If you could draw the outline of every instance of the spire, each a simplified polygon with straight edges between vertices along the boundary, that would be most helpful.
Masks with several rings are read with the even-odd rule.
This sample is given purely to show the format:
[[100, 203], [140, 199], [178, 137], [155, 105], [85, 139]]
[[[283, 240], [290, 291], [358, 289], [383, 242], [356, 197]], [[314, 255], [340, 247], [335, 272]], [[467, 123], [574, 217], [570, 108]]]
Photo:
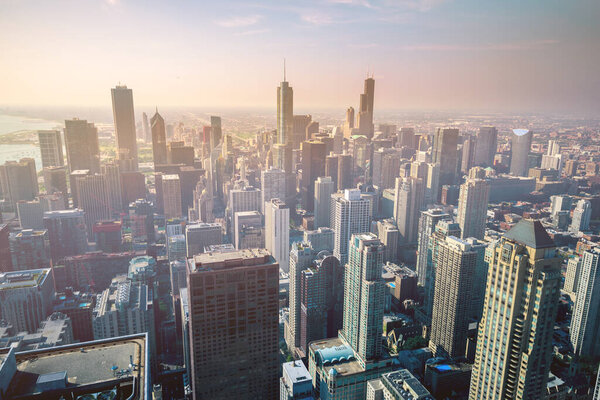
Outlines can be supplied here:
[[156, 105], [156, 114], [158, 114], [158, 109]]
[[285, 83], [286, 79], [286, 60], [284, 57], [283, 62], [283, 66], [284, 78], [283, 80]]

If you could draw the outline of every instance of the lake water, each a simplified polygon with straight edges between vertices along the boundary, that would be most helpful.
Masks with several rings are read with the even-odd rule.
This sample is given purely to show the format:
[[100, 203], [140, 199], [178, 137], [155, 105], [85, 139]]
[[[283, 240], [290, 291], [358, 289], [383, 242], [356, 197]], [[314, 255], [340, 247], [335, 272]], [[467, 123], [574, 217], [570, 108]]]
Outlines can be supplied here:
[[[53, 129], [58, 129], [62, 127], [59, 122], [33, 118], [0, 114], [0, 135], [7, 135], [20, 132]], [[41, 156], [38, 144], [0, 144], [0, 165], [7, 161], [17, 161], [22, 158], [29, 157], [34, 158], [36, 162], [36, 169], [42, 170]]]

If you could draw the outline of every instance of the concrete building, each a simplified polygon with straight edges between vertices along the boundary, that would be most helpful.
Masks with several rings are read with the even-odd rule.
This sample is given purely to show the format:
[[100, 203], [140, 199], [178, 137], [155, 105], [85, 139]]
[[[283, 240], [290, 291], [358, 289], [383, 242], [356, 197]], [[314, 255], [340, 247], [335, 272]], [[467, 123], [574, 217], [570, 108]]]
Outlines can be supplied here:
[[74, 292], [70, 289], [62, 293], [57, 293], [53, 307], [53, 311], [63, 314], [69, 317], [71, 322], [73, 341], [85, 342], [94, 340], [93, 327], [92, 321], [94, 308], [96, 303], [96, 299], [95, 295], [88, 293]]
[[12, 259], [12, 267], [14, 271], [28, 270], [42, 268], [47, 268], [51, 266], [50, 247], [48, 239], [48, 232], [45, 230], [36, 230], [26, 229], [10, 234], [9, 241], [10, 252]]
[[[226, 252], [215, 252], [198, 255], [188, 261], [189, 328], [190, 334], [190, 364], [193, 398], [197, 400], [206, 398], [217, 399], [257, 399], [276, 400], [279, 395], [278, 328], [278, 289], [279, 267], [269, 252], [259, 249], [245, 249]], [[217, 303], [213, 302], [221, 295], [230, 300]]]
[[592, 213], [592, 207], [590, 202], [586, 199], [582, 199], [577, 202], [577, 205], [573, 211], [573, 215], [571, 224], [569, 228], [569, 231], [576, 234], [580, 232], [588, 231]]
[[[560, 271], [561, 259], [556, 253], [556, 246], [539, 221], [522, 219], [494, 245], [493, 257], [489, 261], [488, 282], [483, 316], [479, 325], [475, 363], [473, 367], [469, 396], [469, 400], [505, 398], [520, 399], [541, 398], [545, 395], [551, 360], [553, 328], [560, 294]], [[513, 306], [505, 307], [506, 302]]]
[[[234, 244], [236, 249], [253, 248], [264, 248], [264, 235], [262, 232], [262, 216], [260, 212], [256, 211], [245, 211], [243, 212], [236, 212], [234, 215]], [[258, 234], [258, 243], [253, 239], [257, 239]]]
[[166, 134], [164, 118], [159, 114], [157, 108], [154, 116], [150, 119], [152, 136], [152, 141], [153, 161], [155, 165], [167, 164], [167, 151]]
[[94, 175], [87, 175], [75, 178], [75, 190], [77, 193], [77, 206], [83, 210], [88, 237], [89, 238], [93, 237], [93, 227], [96, 222], [109, 219], [111, 215], [109, 198], [107, 180], [105, 175], [96, 174]]
[[281, 199], [273, 199], [269, 202], [265, 203], [265, 246], [271, 253], [283, 271], [289, 272], [289, 259], [290, 245], [289, 241], [290, 219], [290, 210]]
[[600, 356], [600, 254], [600, 248], [596, 247], [584, 252], [581, 258], [581, 263], [579, 277], [576, 292], [576, 298], [573, 310], [570, 328], [571, 341], [575, 355], [595, 358]]
[[101, 166], [101, 173], [105, 176], [106, 182], [107, 193], [109, 201], [109, 211], [111, 215], [118, 215], [123, 209], [122, 183], [119, 165], [116, 163], [112, 162], [110, 163], [103, 163]]
[[58, 263], [65, 257], [74, 255], [83, 254], [88, 250], [87, 233], [84, 212], [78, 209], [69, 210], [49, 211], [44, 213], [43, 222], [48, 235], [51, 256], [54, 264]]
[[511, 135], [511, 156], [510, 171], [511, 175], [523, 177], [527, 176], [529, 170], [528, 159], [532, 141], [532, 132], [526, 129], [513, 129], [513, 135]]
[[497, 137], [498, 133], [496, 128], [491, 126], [486, 127], [481, 127], [478, 132], [476, 137], [474, 158], [473, 162], [475, 166], [492, 166], [497, 147]]
[[314, 184], [314, 228], [327, 227], [330, 225], [331, 213], [331, 196], [335, 191], [334, 183], [331, 177], [326, 176], [324, 177], [318, 177]]
[[573, 256], [567, 260], [567, 267], [563, 289], [566, 292], [572, 295], [576, 294], [578, 288], [581, 271], [582, 270], [581, 257], [577, 256]]
[[265, 203], [273, 199], [286, 199], [286, 175], [284, 170], [273, 168], [267, 170], [261, 171], [261, 206], [260, 211], [264, 213]]
[[7, 272], [0, 275], [0, 307], [2, 318], [9, 322], [18, 332], [27, 331], [25, 332], [33, 333], [39, 328], [40, 324], [52, 311], [52, 304], [54, 296], [54, 283], [51, 271], [48, 267], [47, 269], [33, 269], [21, 271]]
[[398, 252], [399, 232], [392, 218], [384, 220], [377, 221], [377, 231], [378, 237], [385, 246], [384, 262], [392, 261], [396, 261], [398, 257]]
[[44, 215], [43, 205], [39, 199], [29, 201], [21, 200], [16, 203], [16, 210], [19, 220], [19, 224], [22, 229], [43, 229], [44, 226], [43, 221], [43, 213]]
[[100, 161], [98, 135], [98, 131], [96, 126], [86, 120], [81, 120], [76, 118], [71, 120], [65, 120], [64, 137], [67, 155], [67, 161], [70, 173], [79, 170], [88, 170], [94, 173], [100, 172]]
[[315, 188], [315, 181], [320, 177], [325, 175], [325, 160], [327, 153], [325, 143], [319, 140], [312, 139], [304, 141], [301, 145], [302, 153], [302, 172], [300, 188], [300, 192], [303, 206], [305, 210], [311, 212], [314, 210]]
[[406, 178], [397, 177], [396, 182], [394, 209], [394, 218], [399, 231], [399, 243], [402, 245], [413, 244], [417, 244], [418, 232], [418, 224], [419, 214], [424, 204], [424, 185], [421, 179], [412, 177]]
[[38, 195], [39, 191], [36, 168], [34, 159], [30, 158], [24, 158], [17, 161], [8, 161], [0, 166], [0, 192], [2, 197], [6, 202], [7, 207], [9, 211], [16, 211], [16, 203], [21, 200], [31, 201]]
[[426, 286], [426, 278], [428, 275], [428, 264], [432, 263], [428, 259], [429, 242], [431, 235], [435, 232], [435, 228], [438, 222], [442, 220], [447, 220], [451, 217], [440, 208], [422, 211], [419, 219], [417, 253], [416, 270], [418, 278], [418, 282], [420, 286]]
[[486, 180], [482, 179], [469, 179], [460, 186], [457, 220], [461, 230], [461, 239], [472, 237], [482, 240], [484, 238], [487, 218], [487, 209], [489, 198], [489, 193], [490, 185]]
[[171, 174], [162, 176], [162, 202], [165, 218], [178, 218], [182, 216], [181, 186], [179, 176], [177, 175]]
[[483, 257], [486, 245], [473, 238], [462, 239], [450, 236], [440, 243], [435, 265], [435, 289], [434, 293], [430, 341], [429, 346], [436, 357], [442, 357], [459, 358], [464, 356], [467, 342], [467, 336], [476, 288], [476, 280], [478, 265], [483, 264]]
[[330, 228], [326, 228], [322, 227], [315, 230], [309, 231], [304, 231], [303, 236], [303, 242], [307, 243], [313, 248], [315, 252], [319, 252], [325, 250], [333, 252], [334, 246], [335, 236], [335, 232]]
[[358, 233], [369, 232], [372, 215], [372, 210], [370, 202], [366, 199], [362, 198], [360, 190], [356, 189], [347, 189], [342, 193], [336, 193], [331, 196], [331, 228], [335, 231], [334, 244], [334, 255], [339, 259], [341, 264], [345, 265], [348, 259], [348, 248], [350, 239], [353, 234]]
[[218, 223], [197, 223], [186, 225], [185, 229], [187, 256], [189, 258], [204, 252], [205, 247], [222, 243], [222, 226]]
[[43, 168], [50, 167], [64, 166], [64, 159], [62, 141], [60, 131], [56, 130], [38, 130], [38, 137]]
[[132, 90], [123, 85], [119, 85], [111, 89], [112, 104], [113, 112], [115, 135], [117, 143], [117, 156], [120, 164], [124, 171], [137, 171], [138, 157], [136, 138], [136, 130]]
[[306, 400], [313, 399], [312, 394], [312, 382], [308, 371], [301, 360], [287, 362], [282, 365], [282, 376], [280, 379], [280, 400], [299, 400], [304, 399]]
[[301, 286], [302, 272], [310, 266], [316, 254], [313, 248], [307, 243], [296, 242], [291, 245], [289, 264], [289, 311], [288, 318], [284, 327], [284, 336], [288, 349], [292, 354], [296, 354], [298, 348], [300, 348], [301, 330], [301, 297], [302, 299]]
[[29, 351], [66, 345], [70, 344], [74, 342], [71, 320], [67, 315], [56, 312], [51, 314], [48, 318], [41, 322], [37, 331], [32, 333], [21, 332], [17, 332], [10, 324], [6, 324], [5, 321], [0, 322], [0, 348], [11, 347], [18, 351]]
[[243, 185], [235, 189], [230, 190], [229, 195], [228, 211], [230, 219], [232, 219], [236, 212], [249, 211], [260, 211], [261, 209], [262, 194], [261, 190], [250, 186]]
[[438, 128], [434, 136], [432, 156], [432, 162], [440, 165], [440, 171], [439, 186], [446, 185], [450, 185], [455, 183], [457, 171], [458, 171], [458, 144], [459, 130], [454, 128]]

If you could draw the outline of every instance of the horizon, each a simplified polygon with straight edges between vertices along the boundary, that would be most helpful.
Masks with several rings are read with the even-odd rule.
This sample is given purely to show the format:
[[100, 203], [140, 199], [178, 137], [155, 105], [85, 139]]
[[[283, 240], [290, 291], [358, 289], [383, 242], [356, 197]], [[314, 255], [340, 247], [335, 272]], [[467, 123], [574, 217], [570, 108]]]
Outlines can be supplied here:
[[[600, 28], [592, 17], [600, 11], [600, 5], [591, 1], [558, 3], [551, 7], [540, 4], [480, 4], [474, 1], [408, 0], [402, 2], [354, 0], [307, 1], [299, 5], [275, 2], [253, 3], [231, 1], [215, 4], [202, 2], [190, 4], [114, 0], [83, 3], [67, 0], [50, 4], [34, 1], [9, 1], [0, 17], [0, 46], [3, 50], [0, 105], [37, 107], [50, 105], [110, 107], [110, 89], [120, 82], [133, 90], [135, 107], [272, 108], [275, 103], [275, 93], [283, 74], [283, 59], [287, 60], [287, 80], [294, 89], [295, 108], [305, 110], [331, 110], [357, 106], [364, 76], [370, 72], [375, 78], [375, 110], [468, 112], [594, 114], [600, 105], [600, 80], [594, 68], [600, 61]], [[52, 21], [65, 20], [58, 26]]]

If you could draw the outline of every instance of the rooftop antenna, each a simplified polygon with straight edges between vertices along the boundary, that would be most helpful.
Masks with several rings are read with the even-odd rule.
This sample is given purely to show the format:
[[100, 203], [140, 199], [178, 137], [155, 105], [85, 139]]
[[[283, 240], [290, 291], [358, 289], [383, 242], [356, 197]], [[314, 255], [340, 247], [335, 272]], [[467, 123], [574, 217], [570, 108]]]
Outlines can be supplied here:
[[284, 81], [283, 79], [284, 83], [286, 80], [286, 60], [284, 56], [284, 70], [283, 68], [284, 74]]

